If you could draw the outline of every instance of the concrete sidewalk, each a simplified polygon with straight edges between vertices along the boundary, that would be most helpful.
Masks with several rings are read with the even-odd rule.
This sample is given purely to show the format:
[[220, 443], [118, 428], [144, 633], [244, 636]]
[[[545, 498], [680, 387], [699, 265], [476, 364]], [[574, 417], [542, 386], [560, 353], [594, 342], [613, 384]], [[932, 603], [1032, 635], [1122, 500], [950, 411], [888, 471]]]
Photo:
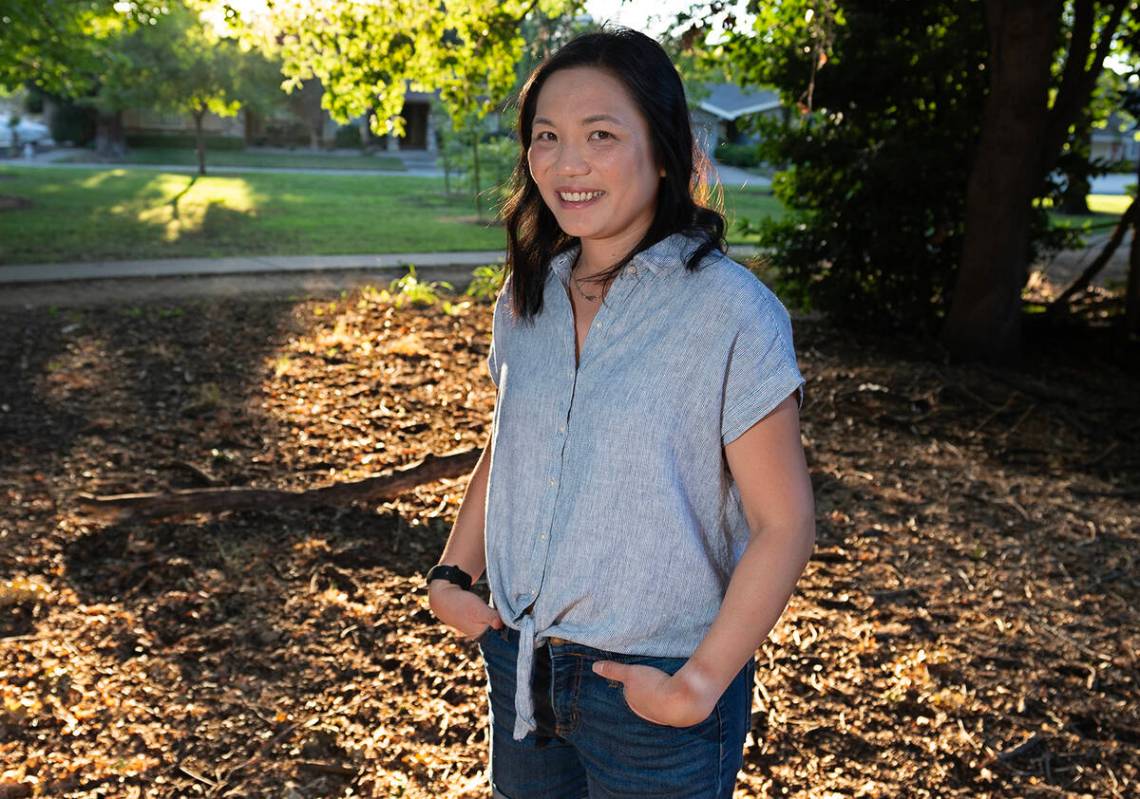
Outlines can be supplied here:
[[257, 256], [214, 258], [187, 258], [131, 261], [99, 261], [16, 265], [0, 266], [0, 284], [57, 282], [62, 281], [219, 275], [245, 275], [288, 272], [309, 272], [356, 269], [389, 272], [395, 277], [405, 274], [409, 264], [414, 265], [418, 275], [439, 267], [472, 267], [502, 262], [506, 257], [504, 251], [467, 251], [453, 252], [310, 256]]

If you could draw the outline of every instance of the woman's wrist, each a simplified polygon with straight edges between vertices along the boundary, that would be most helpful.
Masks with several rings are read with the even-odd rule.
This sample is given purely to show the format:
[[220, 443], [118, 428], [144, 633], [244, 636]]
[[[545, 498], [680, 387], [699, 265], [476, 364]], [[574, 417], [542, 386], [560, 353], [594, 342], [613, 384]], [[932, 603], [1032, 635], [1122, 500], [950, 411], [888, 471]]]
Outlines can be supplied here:
[[467, 590], [458, 585], [444, 579], [437, 579], [428, 584], [428, 590], [429, 602], [434, 597], [438, 597], [451, 592]]
[[717, 676], [704, 669], [699, 661], [691, 657], [674, 675], [675, 679], [679, 680], [692, 704], [703, 708], [707, 706], [710, 712], [726, 689], [728, 685], [720, 685]]

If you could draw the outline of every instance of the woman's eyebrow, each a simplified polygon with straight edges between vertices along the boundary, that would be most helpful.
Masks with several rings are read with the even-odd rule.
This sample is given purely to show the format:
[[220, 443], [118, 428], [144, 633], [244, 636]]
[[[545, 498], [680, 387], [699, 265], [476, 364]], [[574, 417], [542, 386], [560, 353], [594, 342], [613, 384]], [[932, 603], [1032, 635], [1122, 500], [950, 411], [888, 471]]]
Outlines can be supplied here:
[[[609, 121], [624, 127], [624, 123], [616, 117], [608, 114], [595, 114], [586, 117], [581, 120], [580, 124], [583, 125], [591, 124], [600, 121]], [[555, 128], [556, 126], [549, 118], [538, 116], [533, 119], [533, 124], [545, 124]]]

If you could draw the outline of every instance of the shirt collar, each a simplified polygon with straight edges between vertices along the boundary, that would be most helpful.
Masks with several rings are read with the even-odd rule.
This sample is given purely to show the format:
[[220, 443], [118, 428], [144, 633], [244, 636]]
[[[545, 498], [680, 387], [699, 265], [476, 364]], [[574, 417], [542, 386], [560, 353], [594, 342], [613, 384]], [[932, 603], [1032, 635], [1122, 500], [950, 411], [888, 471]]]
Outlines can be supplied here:
[[[684, 263], [687, 256], [699, 243], [683, 232], [676, 232], [660, 240], [634, 256], [625, 268], [635, 272], [643, 268], [655, 275], [666, 273], [669, 269]], [[550, 267], [564, 282], [568, 279], [571, 267], [580, 251], [580, 242], [575, 242], [572, 246], [555, 256], [550, 263]]]

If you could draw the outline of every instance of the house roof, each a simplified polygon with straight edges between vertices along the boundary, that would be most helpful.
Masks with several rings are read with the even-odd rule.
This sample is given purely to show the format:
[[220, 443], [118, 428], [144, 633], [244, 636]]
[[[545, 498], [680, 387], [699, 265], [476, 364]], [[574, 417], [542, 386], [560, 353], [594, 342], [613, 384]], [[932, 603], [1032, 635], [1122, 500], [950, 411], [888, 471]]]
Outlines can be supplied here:
[[708, 96], [698, 101], [698, 107], [724, 120], [734, 120], [745, 115], [776, 109], [780, 106], [779, 97], [775, 92], [761, 89], [743, 89], [732, 83], [704, 84], [704, 86], [709, 92]]

